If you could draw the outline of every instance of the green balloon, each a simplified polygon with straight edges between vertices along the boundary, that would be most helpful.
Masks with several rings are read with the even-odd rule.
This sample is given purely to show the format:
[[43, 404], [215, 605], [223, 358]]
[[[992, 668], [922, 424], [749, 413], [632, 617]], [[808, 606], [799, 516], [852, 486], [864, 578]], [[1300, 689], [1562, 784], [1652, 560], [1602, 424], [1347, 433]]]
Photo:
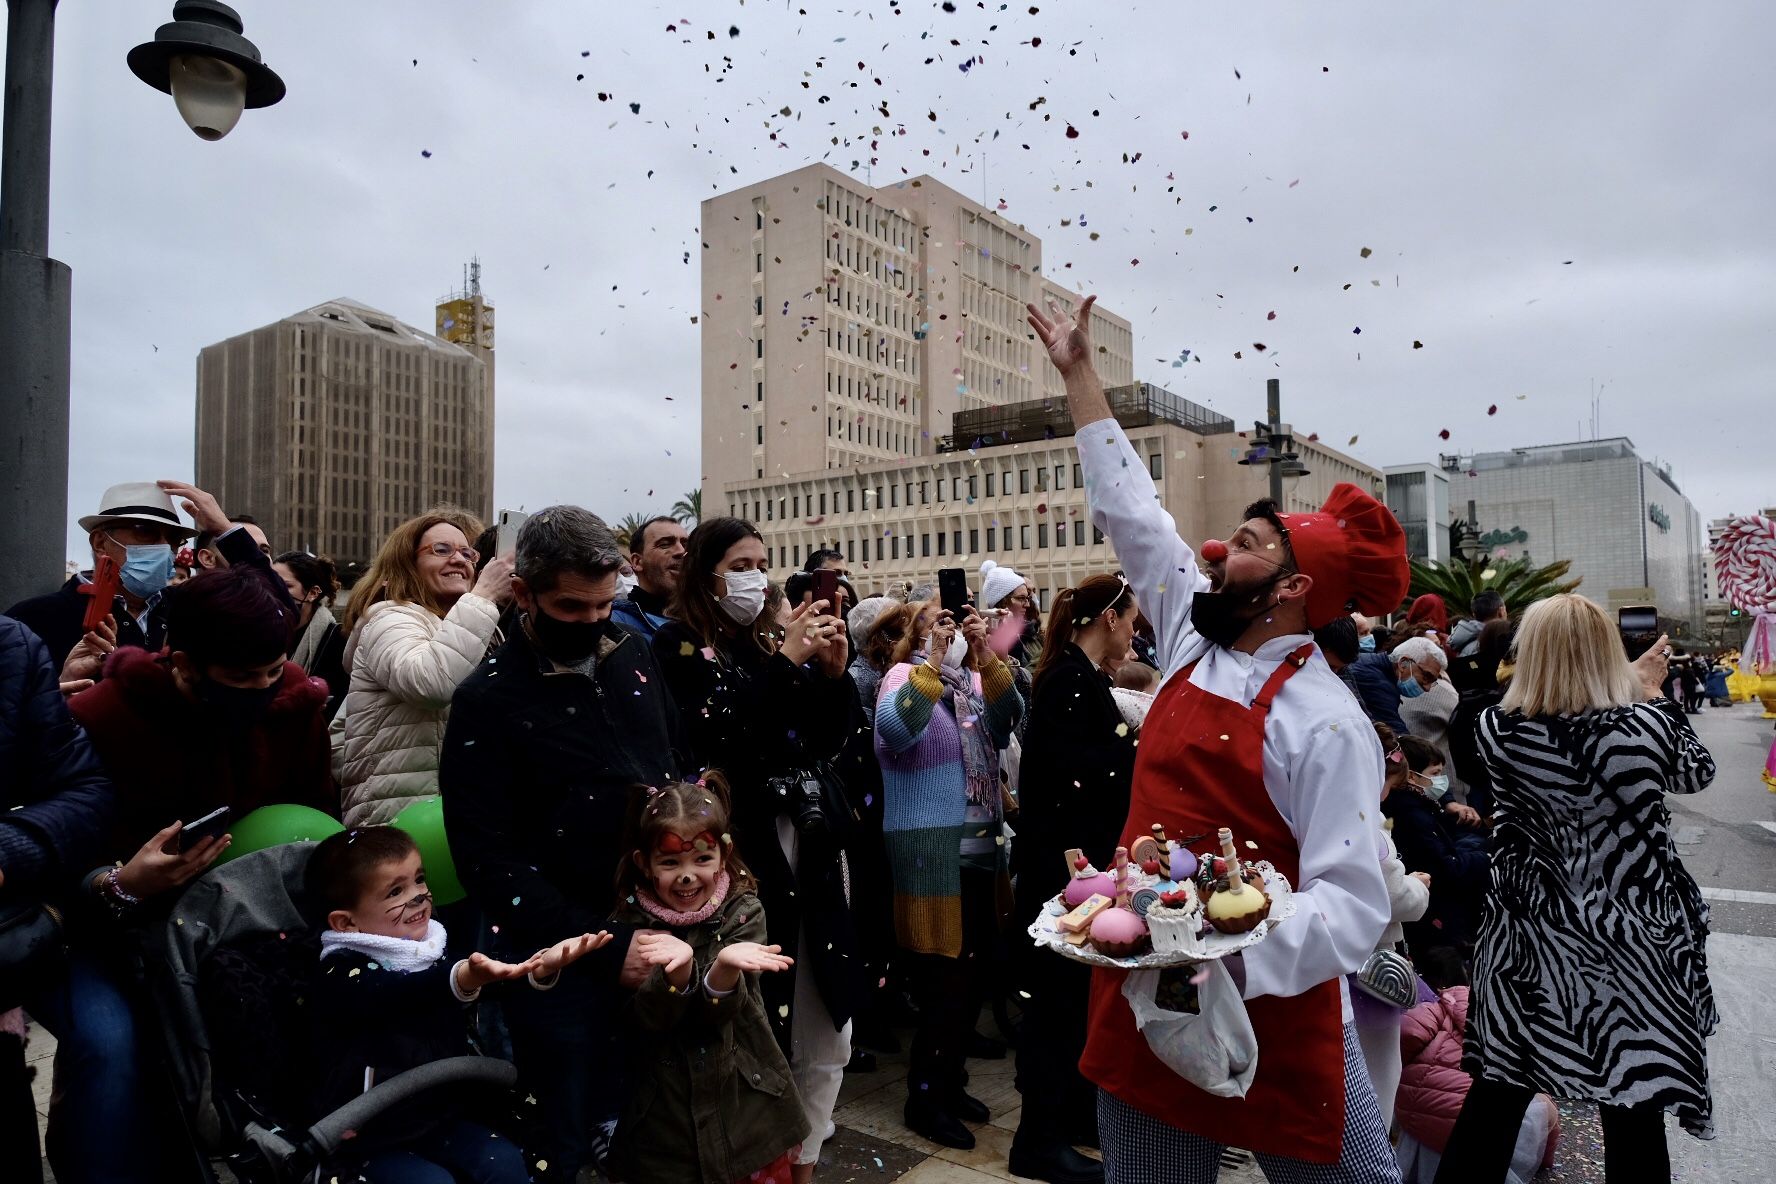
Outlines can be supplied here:
[[301, 841], [317, 841], [345, 829], [338, 820], [314, 808], [298, 804], [283, 803], [263, 806], [230, 825], [228, 830], [233, 840], [216, 862], [224, 863], [238, 856], [275, 846]]
[[401, 810], [392, 821], [392, 825], [404, 830], [413, 837], [419, 847], [429, 889], [436, 905], [448, 905], [464, 899], [467, 894], [458, 878], [445, 829], [441, 797], [431, 796], [413, 802]]

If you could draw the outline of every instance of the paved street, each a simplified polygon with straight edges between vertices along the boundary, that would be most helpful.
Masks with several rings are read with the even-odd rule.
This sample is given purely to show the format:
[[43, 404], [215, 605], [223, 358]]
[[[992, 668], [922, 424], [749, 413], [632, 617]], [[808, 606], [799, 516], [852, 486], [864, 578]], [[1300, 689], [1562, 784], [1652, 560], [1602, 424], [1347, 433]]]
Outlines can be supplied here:
[[[1672, 798], [1673, 820], [1685, 862], [1709, 895], [1715, 930], [1709, 946], [1710, 970], [1722, 1014], [1722, 1027], [1710, 1045], [1718, 1138], [1711, 1143], [1696, 1141], [1669, 1122], [1675, 1179], [1703, 1184], [1763, 1184], [1771, 1179], [1776, 1152], [1776, 991], [1776, 795], [1766, 791], [1759, 775], [1773, 734], [1756, 703], [1703, 712], [1692, 720], [1714, 755], [1720, 772], [1710, 789], [1692, 798]], [[970, 1061], [970, 1090], [991, 1108], [991, 1121], [976, 1131], [978, 1146], [969, 1153], [940, 1148], [908, 1132], [901, 1122], [906, 1064], [902, 1057], [883, 1057], [876, 1073], [848, 1075], [836, 1115], [840, 1134], [828, 1147], [819, 1179], [836, 1183], [901, 1181], [905, 1184], [972, 1184], [1015, 1179], [1005, 1168], [1009, 1146], [1021, 1100], [1013, 1085], [1011, 1059]], [[1602, 1148], [1594, 1111], [1580, 1104], [1562, 1104], [1565, 1128], [1560, 1159], [1545, 1184], [1576, 1184], [1602, 1180]], [[29, 1054], [39, 1065], [35, 1088], [41, 1123], [50, 1088], [47, 1058], [54, 1042], [35, 1029]], [[1263, 1177], [1247, 1163], [1222, 1172], [1226, 1184], [1248, 1184]]]

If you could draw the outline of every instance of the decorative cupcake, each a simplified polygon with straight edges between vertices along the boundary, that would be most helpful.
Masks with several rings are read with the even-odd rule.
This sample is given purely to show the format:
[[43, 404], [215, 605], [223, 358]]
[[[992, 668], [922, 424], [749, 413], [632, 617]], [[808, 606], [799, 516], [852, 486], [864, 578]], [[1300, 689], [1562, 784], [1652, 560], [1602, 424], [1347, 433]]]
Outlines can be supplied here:
[[1221, 855], [1212, 862], [1219, 873], [1203, 907], [1210, 923], [1219, 932], [1232, 934], [1249, 932], [1268, 917], [1271, 901], [1263, 886], [1262, 876], [1251, 869], [1242, 867], [1229, 828], [1224, 827], [1219, 830]]
[[1069, 880], [1062, 893], [1063, 900], [1070, 908], [1076, 907], [1095, 894], [1114, 898], [1116, 891], [1116, 885], [1110, 876], [1097, 870], [1084, 855], [1080, 849], [1071, 849], [1065, 854], [1068, 864]]
[[1203, 912], [1193, 884], [1187, 880], [1177, 888], [1160, 894], [1158, 901], [1148, 909], [1145, 918], [1154, 950], [1158, 952], [1196, 955], [1202, 952], [1201, 934], [1203, 921]]
[[1141, 953], [1149, 946], [1150, 936], [1147, 924], [1133, 909], [1131, 899], [1135, 876], [1125, 849], [1118, 848], [1115, 863], [1117, 886], [1115, 907], [1104, 910], [1092, 921], [1091, 943], [1100, 952], [1112, 957], [1125, 957]]

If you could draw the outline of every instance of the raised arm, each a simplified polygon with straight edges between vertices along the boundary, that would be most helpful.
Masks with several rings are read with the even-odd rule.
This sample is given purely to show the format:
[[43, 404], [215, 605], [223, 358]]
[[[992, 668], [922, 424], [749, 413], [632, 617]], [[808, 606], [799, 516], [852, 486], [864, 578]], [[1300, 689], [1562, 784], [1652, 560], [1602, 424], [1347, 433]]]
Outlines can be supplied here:
[[497, 604], [472, 592], [461, 596], [441, 621], [432, 626], [429, 611], [419, 605], [391, 604], [375, 607], [362, 624], [363, 636], [354, 662], [397, 698], [433, 709], [448, 707], [457, 687], [476, 669], [497, 627], [500, 613]]

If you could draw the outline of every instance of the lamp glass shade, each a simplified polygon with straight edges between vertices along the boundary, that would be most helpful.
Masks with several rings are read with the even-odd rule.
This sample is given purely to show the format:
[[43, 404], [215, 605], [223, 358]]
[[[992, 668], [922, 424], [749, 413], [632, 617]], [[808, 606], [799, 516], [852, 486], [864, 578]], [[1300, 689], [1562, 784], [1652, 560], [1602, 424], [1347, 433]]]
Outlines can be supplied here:
[[232, 64], [207, 54], [177, 54], [169, 60], [169, 74], [172, 96], [183, 119], [200, 138], [210, 141], [220, 140], [236, 125], [244, 109], [247, 83], [245, 72]]

